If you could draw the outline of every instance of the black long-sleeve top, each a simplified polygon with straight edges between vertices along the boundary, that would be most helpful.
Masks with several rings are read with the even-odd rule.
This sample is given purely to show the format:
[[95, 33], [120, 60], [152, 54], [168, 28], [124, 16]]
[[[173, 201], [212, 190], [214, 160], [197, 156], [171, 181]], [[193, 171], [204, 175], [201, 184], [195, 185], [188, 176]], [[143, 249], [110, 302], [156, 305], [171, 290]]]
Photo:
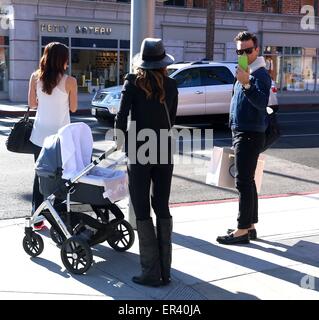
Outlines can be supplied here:
[[[141, 130], [146, 129], [153, 129], [159, 138], [159, 135], [160, 129], [170, 129], [167, 113], [164, 104], [160, 103], [159, 98], [147, 99], [144, 91], [135, 85], [136, 75], [132, 74], [127, 75], [123, 86], [119, 112], [118, 113], [115, 120], [115, 128], [123, 131], [126, 136], [126, 153], [128, 150], [128, 144], [133, 136], [133, 126], [127, 128], [128, 118], [130, 113], [130, 120], [136, 124], [136, 134], [138, 135]], [[165, 77], [164, 82], [164, 86], [166, 98], [166, 102], [172, 127], [175, 123], [178, 101], [178, 93], [176, 81], [168, 77]], [[168, 152], [159, 147], [158, 148], [158, 157], [161, 152]], [[141, 146], [144, 143], [137, 141], [137, 148]], [[158, 147], [159, 145], [159, 139], [158, 140]]]

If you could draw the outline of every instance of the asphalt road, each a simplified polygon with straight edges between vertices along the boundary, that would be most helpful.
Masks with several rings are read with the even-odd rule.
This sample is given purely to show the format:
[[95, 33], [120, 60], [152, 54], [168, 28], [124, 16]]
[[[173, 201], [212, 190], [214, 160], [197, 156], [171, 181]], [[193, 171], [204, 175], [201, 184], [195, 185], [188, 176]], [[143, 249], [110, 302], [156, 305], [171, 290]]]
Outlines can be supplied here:
[[[266, 152], [266, 162], [263, 179], [262, 189], [260, 195], [273, 195], [291, 193], [309, 192], [319, 190], [319, 110], [306, 110], [282, 112], [278, 115], [282, 131], [282, 136], [276, 144]], [[212, 127], [201, 123], [200, 125], [179, 125], [179, 129], [188, 128], [200, 130], [204, 134], [205, 130], [210, 130], [206, 140], [202, 137], [195, 138], [195, 145], [192, 150], [186, 146], [186, 141], [182, 156], [177, 156], [172, 186], [171, 203], [193, 202], [234, 198], [238, 197], [236, 191], [222, 189], [206, 185], [205, 180], [210, 154], [209, 150], [200, 150], [200, 145], [206, 142], [210, 148], [212, 144], [219, 146], [230, 146], [231, 142], [230, 132], [225, 126]], [[31, 209], [30, 204], [33, 174], [33, 159], [31, 155], [23, 155], [6, 152], [5, 140], [11, 126], [18, 119], [9, 117], [1, 117], [0, 122], [0, 162], [2, 177], [0, 181], [0, 219], [25, 216]], [[94, 139], [94, 152], [97, 156], [106, 149], [105, 141], [106, 125], [97, 123], [93, 117], [74, 117], [72, 121], [84, 121], [92, 128]], [[211, 132], [213, 128], [213, 137]]]

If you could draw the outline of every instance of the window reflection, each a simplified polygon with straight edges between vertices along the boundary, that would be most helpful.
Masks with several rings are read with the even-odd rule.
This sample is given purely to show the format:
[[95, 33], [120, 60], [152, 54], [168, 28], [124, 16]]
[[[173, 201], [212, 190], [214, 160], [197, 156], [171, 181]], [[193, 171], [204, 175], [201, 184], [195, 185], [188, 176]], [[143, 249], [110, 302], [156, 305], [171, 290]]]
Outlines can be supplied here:
[[268, 46], [264, 48], [264, 55], [266, 62], [266, 68], [274, 81], [275, 81], [278, 87], [282, 91], [306, 91], [312, 92], [316, 90], [318, 91], [319, 83], [316, 89], [316, 76], [318, 79], [318, 66], [317, 59], [318, 61], [317, 53], [315, 48], [287, 47], [278, 47]]
[[4, 92], [6, 93], [8, 92], [9, 72], [9, 49], [6, 45], [8, 41], [8, 37], [0, 37], [0, 92]]

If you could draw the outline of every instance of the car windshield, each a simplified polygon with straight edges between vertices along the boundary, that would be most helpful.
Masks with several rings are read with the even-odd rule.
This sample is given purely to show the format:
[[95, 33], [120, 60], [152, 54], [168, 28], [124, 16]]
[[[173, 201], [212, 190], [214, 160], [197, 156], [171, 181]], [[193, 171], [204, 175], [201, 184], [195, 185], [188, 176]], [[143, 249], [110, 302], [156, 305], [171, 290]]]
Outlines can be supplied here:
[[177, 70], [177, 69], [172, 68], [168, 68], [167, 71], [169, 76]]

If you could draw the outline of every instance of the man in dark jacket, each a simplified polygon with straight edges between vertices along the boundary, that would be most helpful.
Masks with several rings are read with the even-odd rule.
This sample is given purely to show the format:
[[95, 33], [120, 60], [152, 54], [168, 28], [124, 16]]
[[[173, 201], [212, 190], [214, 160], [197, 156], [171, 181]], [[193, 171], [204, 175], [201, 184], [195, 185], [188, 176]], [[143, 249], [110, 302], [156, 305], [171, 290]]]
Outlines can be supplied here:
[[271, 85], [271, 79], [265, 67], [266, 65], [264, 58], [259, 56], [259, 50], [257, 36], [248, 32], [240, 32], [235, 39], [237, 46], [236, 54], [241, 55], [247, 55], [249, 65], [247, 70], [244, 70], [238, 66], [236, 76], [237, 80], [234, 86], [234, 90], [230, 108], [230, 126], [232, 131], [234, 152], [235, 156], [235, 181], [236, 187], [239, 193], [239, 202], [238, 225], [236, 230], [228, 230], [227, 236], [218, 236], [217, 241], [222, 244], [236, 244], [249, 243], [250, 239], [254, 240], [257, 236], [255, 225], [258, 221], [258, 197], [254, 177], [259, 155], [265, 143], [265, 132], [267, 125], [267, 109]]

